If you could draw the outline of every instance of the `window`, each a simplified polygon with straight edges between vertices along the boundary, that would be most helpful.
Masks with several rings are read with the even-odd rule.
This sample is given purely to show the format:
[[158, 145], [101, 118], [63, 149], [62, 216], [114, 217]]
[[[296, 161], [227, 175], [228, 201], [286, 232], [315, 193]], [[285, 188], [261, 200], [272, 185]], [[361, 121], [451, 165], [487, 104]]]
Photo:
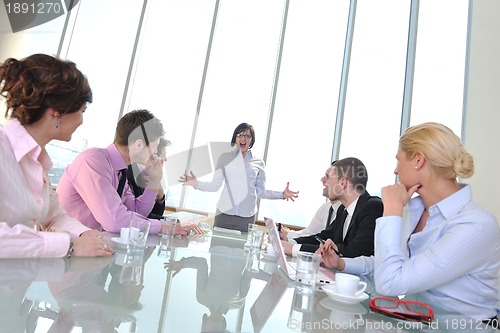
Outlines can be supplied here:
[[[278, 222], [306, 226], [323, 200], [320, 179], [333, 158], [355, 156], [365, 163], [369, 172], [368, 191], [378, 195], [381, 187], [394, 182], [395, 157], [402, 120], [406, 117], [411, 125], [427, 121], [443, 122], [459, 134], [461, 129], [468, 12], [468, 0], [361, 0], [296, 0], [152, 0], [148, 1], [120, 0], [85, 0], [72, 10], [65, 30], [66, 15], [40, 26], [16, 34], [0, 33], [3, 59], [13, 56], [20, 58], [35, 52], [56, 54], [61, 44], [61, 57], [73, 60], [88, 78], [94, 93], [94, 101], [85, 114], [84, 121], [69, 143], [53, 142], [47, 147], [54, 161], [54, 180], [79, 151], [93, 146], [104, 147], [112, 142], [117, 121], [123, 113], [139, 108], [149, 109], [164, 122], [167, 137], [173, 144], [169, 147], [166, 176], [169, 186], [167, 205], [214, 212], [219, 193], [206, 193], [176, 184], [186, 165], [190, 150], [196, 148], [191, 169], [203, 180], [211, 179], [212, 163], [208, 144], [229, 141], [235, 127], [243, 121], [252, 124], [256, 131], [255, 155], [266, 159], [267, 188], [282, 191], [289, 180], [292, 190], [300, 190], [300, 198], [294, 203], [277, 200], [261, 200], [259, 218], [270, 215]], [[409, 33], [416, 33], [416, 54], [408, 53]], [[340, 142], [335, 142], [335, 128], [342, 128]], [[352, 23], [352, 44], [345, 41]], [[418, 25], [410, 25], [410, 17], [418, 18]], [[412, 93], [405, 92], [405, 79]], [[415, 61], [414, 69], [406, 64]]]
[[410, 15], [410, 1], [392, 0], [375, 1], [364, 0], [358, 1], [347, 90], [339, 158], [352, 156], [360, 159], [366, 166], [368, 173], [368, 191], [373, 195], [379, 195], [381, 187], [394, 182], [394, 165], [399, 134], [403, 97], [408, 29], [408, 19]]
[[439, 122], [451, 128], [459, 136], [461, 132], [465, 67], [468, 9], [468, 0], [420, 0], [418, 35], [418, 45], [415, 63], [415, 79], [413, 91], [411, 125], [429, 121]]
[[326, 200], [322, 195], [323, 187], [320, 180], [332, 160], [332, 146], [336, 121], [338, 94], [340, 84], [349, 7], [349, 1], [337, 1], [324, 0], [312, 2], [306, 1], [291, 2], [289, 7], [277, 93], [269, 145], [267, 164], [267, 188], [283, 191], [289, 180], [291, 190], [300, 190], [299, 198], [294, 202], [264, 200], [260, 202], [259, 218], [272, 217], [278, 221], [284, 223], [307, 225], [319, 206]]

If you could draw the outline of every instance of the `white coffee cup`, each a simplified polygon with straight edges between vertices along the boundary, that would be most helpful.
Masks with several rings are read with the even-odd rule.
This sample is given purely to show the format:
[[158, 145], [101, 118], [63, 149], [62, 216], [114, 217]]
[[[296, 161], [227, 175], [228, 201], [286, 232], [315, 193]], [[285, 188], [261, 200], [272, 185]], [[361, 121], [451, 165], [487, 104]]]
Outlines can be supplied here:
[[335, 284], [337, 293], [348, 296], [358, 296], [366, 290], [367, 284], [366, 282], [360, 281], [360, 278], [358, 276], [349, 274], [341, 273], [335, 273]]
[[120, 231], [120, 239], [122, 243], [128, 244], [129, 236], [130, 229], [128, 227], [126, 228], [121, 228]]

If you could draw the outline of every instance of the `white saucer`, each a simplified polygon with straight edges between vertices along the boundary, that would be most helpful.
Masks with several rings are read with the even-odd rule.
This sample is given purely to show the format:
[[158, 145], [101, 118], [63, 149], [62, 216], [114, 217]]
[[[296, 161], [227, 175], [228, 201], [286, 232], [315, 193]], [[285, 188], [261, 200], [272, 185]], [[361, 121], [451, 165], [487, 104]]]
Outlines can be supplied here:
[[261, 253], [263, 258], [263, 259], [271, 261], [276, 261], [276, 255], [274, 254], [272, 255], [267, 253], [267, 252], [263, 252]]
[[364, 292], [359, 295], [355, 296], [349, 296], [340, 294], [336, 292], [335, 288], [335, 284], [332, 280], [332, 283], [323, 286], [322, 288], [325, 293], [333, 300], [341, 303], [348, 304], [356, 304], [361, 302], [369, 298], [368, 294]]
[[347, 304], [334, 301], [333, 299], [329, 297], [325, 297], [318, 303], [329, 310], [340, 311], [348, 314], [355, 315], [361, 314], [362, 315], [367, 313], [367, 309], [365, 307], [358, 303], [352, 304]]
[[112, 240], [111, 241], [119, 247], [125, 248], [127, 247], [127, 243], [122, 241], [120, 237], [114, 237], [110, 239]]

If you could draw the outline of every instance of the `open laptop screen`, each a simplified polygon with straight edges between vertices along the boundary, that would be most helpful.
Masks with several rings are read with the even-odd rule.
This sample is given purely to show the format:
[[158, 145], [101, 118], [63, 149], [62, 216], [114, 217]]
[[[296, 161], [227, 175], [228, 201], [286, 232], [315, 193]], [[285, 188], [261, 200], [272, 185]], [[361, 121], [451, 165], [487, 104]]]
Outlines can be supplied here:
[[[275, 250], [277, 262], [280, 267], [287, 275], [287, 276], [293, 280], [295, 279], [296, 270], [293, 266], [294, 263], [291, 263], [287, 261], [283, 246], [279, 237], [279, 233], [276, 225], [273, 220], [269, 218], [265, 218], [265, 223], [268, 230], [268, 236]], [[330, 283], [334, 280], [334, 273], [328, 269], [321, 266], [318, 273], [318, 277], [316, 282], [321, 284]]]

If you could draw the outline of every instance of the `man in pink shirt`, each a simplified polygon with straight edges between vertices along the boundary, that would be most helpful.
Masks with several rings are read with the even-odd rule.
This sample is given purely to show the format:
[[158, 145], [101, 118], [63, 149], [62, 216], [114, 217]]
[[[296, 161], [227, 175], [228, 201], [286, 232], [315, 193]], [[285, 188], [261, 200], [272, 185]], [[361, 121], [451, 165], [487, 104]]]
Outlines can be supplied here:
[[[91, 229], [100, 229], [110, 232], [119, 232], [121, 228], [128, 227], [133, 219], [149, 220], [151, 224], [150, 233], [167, 232], [168, 225], [162, 221], [146, 218], [154, 205], [162, 176], [162, 166], [161, 161], [154, 153], [164, 132], [161, 122], [150, 112], [146, 110], [135, 110], [124, 115], [117, 124], [114, 142], [106, 148], [90, 148], [78, 155], [65, 171], [58, 185], [57, 191], [59, 195], [61, 203], [70, 216], [75, 217]], [[133, 162], [142, 163], [147, 165], [148, 174], [150, 178], [144, 193], [136, 198], [132, 192], [126, 181], [126, 168]], [[191, 230], [202, 232], [195, 224], [177, 228], [175, 234], [187, 235]], [[124, 176], [122, 185], [119, 181]]]

